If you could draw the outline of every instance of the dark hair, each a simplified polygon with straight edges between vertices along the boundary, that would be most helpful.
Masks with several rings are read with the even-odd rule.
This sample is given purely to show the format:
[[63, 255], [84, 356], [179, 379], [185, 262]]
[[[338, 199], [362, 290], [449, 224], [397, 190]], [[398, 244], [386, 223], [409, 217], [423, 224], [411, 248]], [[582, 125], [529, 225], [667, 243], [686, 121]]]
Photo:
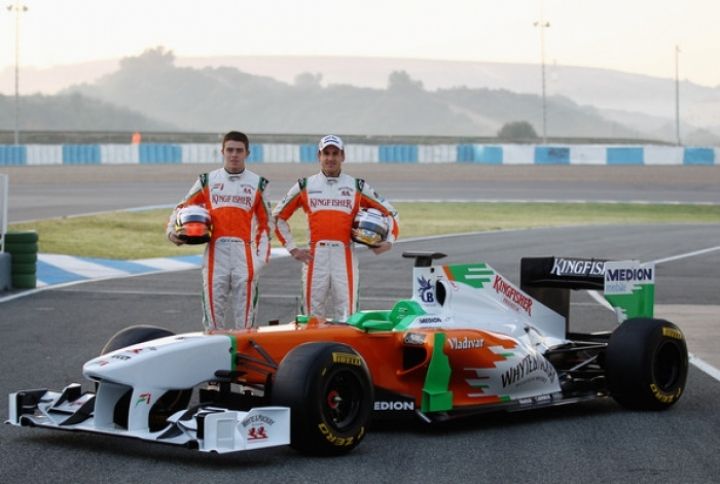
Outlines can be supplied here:
[[238, 141], [244, 143], [246, 149], [249, 153], [249, 139], [247, 135], [241, 132], [237, 131], [231, 131], [224, 135], [222, 146], [223, 150], [227, 141]]

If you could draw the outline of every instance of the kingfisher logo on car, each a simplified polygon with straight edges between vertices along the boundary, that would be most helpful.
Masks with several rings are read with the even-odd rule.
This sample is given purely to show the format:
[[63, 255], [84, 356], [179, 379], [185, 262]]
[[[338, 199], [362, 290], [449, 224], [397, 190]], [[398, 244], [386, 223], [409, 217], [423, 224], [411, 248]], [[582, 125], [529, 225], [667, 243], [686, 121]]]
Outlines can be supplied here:
[[555, 258], [550, 273], [557, 276], [603, 276], [605, 272], [605, 261], [586, 259]]
[[508, 302], [513, 307], [518, 306], [529, 315], [531, 315], [533, 300], [521, 292], [510, 283], [497, 274], [493, 283], [493, 289], [499, 294], [504, 296], [504, 301]]

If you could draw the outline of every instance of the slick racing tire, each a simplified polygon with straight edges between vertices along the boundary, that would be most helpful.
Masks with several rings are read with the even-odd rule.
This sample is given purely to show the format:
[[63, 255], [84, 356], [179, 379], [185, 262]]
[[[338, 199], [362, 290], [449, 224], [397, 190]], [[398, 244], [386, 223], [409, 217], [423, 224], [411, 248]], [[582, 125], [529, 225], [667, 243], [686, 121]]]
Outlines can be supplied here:
[[139, 325], [128, 327], [121, 330], [111, 337], [101, 350], [100, 354], [103, 355], [121, 348], [165, 337], [175, 335], [172, 331], [159, 327], [147, 325]]
[[608, 384], [611, 396], [619, 403], [628, 408], [642, 410], [663, 410], [675, 404], [684, 392], [688, 369], [688, 354], [684, 335], [676, 325], [664, 320], [645, 318], [635, 318], [623, 322], [612, 334], [609, 340], [605, 360]]
[[350, 347], [344, 344], [325, 342], [314, 342], [300, 345], [287, 354], [280, 364], [273, 383], [271, 400], [274, 405], [291, 407], [291, 446], [304, 453], [329, 456], [347, 453], [359, 444], [364, 437], [369, 423], [373, 402], [373, 389], [369, 372], [363, 358]]
[[[160, 431], [167, 425], [167, 418], [178, 411], [187, 408], [192, 395], [192, 389], [170, 390], [157, 400], [150, 410], [148, 423], [150, 431]], [[164, 337], [175, 335], [172, 331], [159, 327], [147, 325], [139, 325], [123, 329], [110, 338], [101, 351], [101, 355], [126, 347]], [[113, 420], [115, 424], [127, 428], [130, 402], [132, 390], [129, 390], [118, 402], [115, 407]]]

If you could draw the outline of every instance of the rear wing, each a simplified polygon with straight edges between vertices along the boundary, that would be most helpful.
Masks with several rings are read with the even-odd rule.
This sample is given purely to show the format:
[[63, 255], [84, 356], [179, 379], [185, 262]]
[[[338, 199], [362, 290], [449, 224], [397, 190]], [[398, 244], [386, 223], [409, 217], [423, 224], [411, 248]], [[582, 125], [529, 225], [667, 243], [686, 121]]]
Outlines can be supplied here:
[[642, 264], [638, 261], [609, 261], [604, 259], [556, 257], [521, 258], [520, 280], [521, 289], [544, 304], [565, 317], [567, 330], [570, 300], [570, 290], [589, 290], [602, 291], [605, 298], [615, 310], [619, 322], [636, 317], [652, 317], [654, 309], [654, 295], [655, 269], [652, 263]]

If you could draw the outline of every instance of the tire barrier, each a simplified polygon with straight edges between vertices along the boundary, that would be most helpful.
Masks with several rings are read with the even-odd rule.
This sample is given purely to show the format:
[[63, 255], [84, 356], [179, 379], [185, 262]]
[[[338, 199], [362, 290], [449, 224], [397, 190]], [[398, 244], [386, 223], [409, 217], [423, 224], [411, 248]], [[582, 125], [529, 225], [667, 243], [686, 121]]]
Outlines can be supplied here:
[[[350, 144], [345, 145], [346, 161], [368, 163], [462, 163], [499, 165], [512, 164], [561, 165], [690, 165], [720, 165], [720, 148], [652, 145], [563, 145], [507, 144], [479, 144], [475, 143], [443, 144]], [[139, 143], [141, 144], [65, 145], [0, 145], [0, 166], [20, 165], [153, 164], [223, 163], [219, 145], [211, 143], [187, 143], [183, 144]], [[247, 163], [317, 163], [317, 145], [305, 143], [260, 143], [250, 145], [250, 153]]]
[[37, 266], [38, 244], [38, 234], [34, 231], [24, 231], [20, 232], [8, 232], [5, 236], [6, 241], [5, 246], [5, 251], [9, 253], [11, 257], [11, 284], [14, 289], [34, 289], [37, 285]]
[[21, 264], [36, 263], [38, 259], [38, 255], [37, 252], [29, 253], [19, 253], [17, 252], [13, 254], [12, 259], [13, 263]]
[[5, 252], [0, 252], [0, 293], [11, 290], [12, 289], [11, 280], [11, 255]]

